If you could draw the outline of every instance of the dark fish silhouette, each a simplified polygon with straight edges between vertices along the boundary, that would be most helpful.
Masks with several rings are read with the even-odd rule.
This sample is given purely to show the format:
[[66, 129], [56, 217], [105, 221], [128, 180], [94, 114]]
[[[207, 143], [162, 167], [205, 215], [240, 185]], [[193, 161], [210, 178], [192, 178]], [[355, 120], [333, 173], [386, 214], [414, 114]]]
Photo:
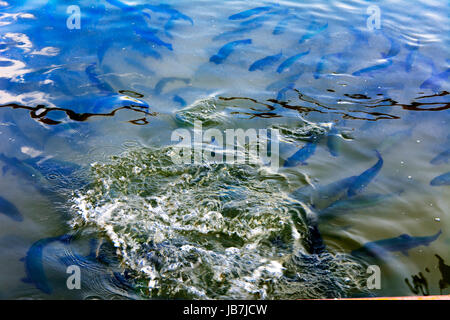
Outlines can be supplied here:
[[406, 47], [409, 51], [407, 56], [405, 60], [405, 70], [406, 72], [410, 72], [411, 70], [418, 52], [420, 45], [419, 41], [418, 40], [416, 45], [405, 45]]
[[445, 163], [448, 163], [450, 159], [450, 149], [447, 149], [439, 154], [429, 162], [432, 163], [430, 164], [437, 165]]
[[297, 19], [299, 18], [295, 15], [289, 15], [287, 16], [282, 18], [275, 27], [272, 33], [274, 35], [279, 35], [284, 33], [289, 22], [295, 19]]
[[135, 33], [141, 37], [144, 40], [150, 43], [155, 45], [164, 47], [171, 51], [173, 51], [173, 49], [172, 44], [166, 42], [162, 40], [156, 35], [154, 31], [150, 30], [145, 30], [140, 27], [135, 27], [134, 29]]
[[249, 71], [264, 70], [264, 68], [265, 68], [272, 65], [281, 59], [282, 55], [281, 51], [279, 54], [268, 56], [259, 60], [255, 61], [249, 68]]
[[173, 101], [178, 103], [183, 107], [185, 107], [187, 104], [185, 100], [181, 97], [179, 95], [175, 95], [173, 98]]
[[395, 238], [385, 239], [367, 243], [360, 248], [356, 250], [352, 251], [352, 255], [357, 256], [363, 256], [365, 255], [378, 258], [385, 256], [390, 252], [394, 252], [398, 251], [402, 253], [406, 256], [408, 256], [408, 251], [416, 247], [421, 246], [427, 246], [438, 238], [442, 233], [441, 229], [437, 234], [431, 236], [417, 237], [413, 237], [407, 234], [403, 234]]
[[281, 63], [277, 70], [278, 73], [282, 73], [283, 71], [287, 69], [299, 59], [309, 54], [310, 50], [306, 51], [290, 57], [286, 59], [283, 63]]
[[351, 185], [355, 180], [358, 176], [352, 176], [336, 181], [324, 186], [313, 187], [309, 185], [310, 186], [303, 187], [296, 190], [291, 193], [291, 197], [304, 201], [308, 200], [314, 204], [317, 200], [327, 200], [335, 198], [339, 196], [344, 192], [346, 192]]
[[270, 10], [274, 7], [270, 6], [260, 6], [262, 7], [258, 7], [251, 9], [235, 14], [232, 15], [227, 19], [232, 20], [240, 20], [248, 18], [254, 15], [256, 15]]
[[339, 132], [334, 125], [331, 130], [328, 132], [327, 139], [327, 146], [329, 151], [331, 155], [335, 157], [339, 156], [340, 152], [340, 148], [342, 139], [340, 138], [339, 133]]
[[68, 235], [62, 235], [62, 236], [46, 238], [40, 240], [32, 244], [32, 245], [28, 251], [26, 257], [21, 261], [24, 261], [27, 278], [21, 280], [26, 283], [31, 283], [35, 285], [38, 289], [47, 294], [52, 294], [52, 288], [48, 282], [44, 269], [43, 262], [43, 251], [46, 246], [53, 242], [59, 241], [63, 243], [69, 243], [72, 236]]
[[312, 21], [307, 28], [307, 32], [302, 37], [299, 41], [299, 43], [302, 43], [307, 40], [312, 38], [328, 28], [328, 21], [326, 24], [322, 25], [321, 25], [316, 21]]
[[319, 219], [322, 221], [328, 220], [351, 212], [355, 210], [359, 210], [375, 206], [380, 204], [393, 197], [395, 194], [379, 194], [369, 194], [357, 195], [351, 198], [344, 199], [338, 200], [330, 205], [330, 206], [318, 212]]
[[372, 167], [363, 172], [362, 174], [358, 176], [351, 186], [349, 188], [348, 192], [348, 196], [351, 197], [356, 195], [362, 192], [373, 179], [379, 172], [381, 170], [384, 161], [378, 151], [376, 151], [377, 156], [378, 158], [378, 162]]
[[300, 164], [303, 165], [307, 165], [307, 164], [306, 160], [310, 158], [315, 152], [316, 151], [317, 143], [316, 141], [310, 141], [312, 142], [307, 142], [301, 149], [296, 152], [290, 157], [286, 159], [283, 166], [286, 167], [294, 167]]
[[413, 131], [413, 127], [407, 129], [398, 131], [388, 135], [386, 138], [384, 138], [378, 149], [380, 152], [384, 152], [389, 150], [398, 144], [402, 142], [403, 142], [410, 137]]
[[221, 48], [216, 55], [214, 55], [210, 58], [210, 62], [212, 62], [216, 64], [220, 64], [224, 62], [228, 57], [235, 49], [235, 47], [242, 45], [247, 45], [252, 43], [252, 39], [247, 39], [243, 40], [239, 40], [231, 42], [228, 43]]
[[450, 74], [450, 68], [448, 68], [448, 69], [440, 73], [438, 73], [434, 71], [432, 76], [423, 82], [420, 86], [421, 89], [430, 89], [434, 91], [435, 92], [439, 92], [444, 82], [445, 84]]
[[[314, 73], [314, 78], [317, 79], [321, 77], [324, 72], [325, 67], [327, 63], [333, 63], [338, 65], [341, 64], [343, 54], [342, 52], [338, 52], [338, 53], [327, 54], [327, 55], [322, 56], [317, 64], [316, 69]], [[339, 73], [343, 73], [346, 71], [347, 67], [345, 64], [342, 64], [336, 72]]]
[[190, 79], [189, 78], [175, 77], [166, 77], [161, 79], [160, 79], [154, 88], [154, 93], [157, 95], [161, 94], [164, 89], [164, 88], [168, 83], [178, 81], [188, 84], [190, 83]]
[[273, 91], [278, 91], [283, 89], [287, 87], [291, 87], [300, 77], [303, 74], [301, 73], [297, 73], [295, 74], [287, 77], [280, 80], [278, 80], [270, 84], [266, 87], [266, 90]]
[[450, 172], [447, 172], [433, 179], [430, 183], [431, 186], [441, 186], [450, 185]]
[[96, 63], [92, 63], [86, 67], [85, 72], [91, 82], [91, 84], [95, 86], [102, 93], [109, 93], [114, 92], [114, 89], [108, 84], [104, 81], [101, 81], [97, 73], [96, 72], [96, 68], [97, 64]]
[[401, 50], [400, 44], [392, 38], [387, 36], [386, 37], [389, 41], [391, 46], [390, 47], [389, 51], [387, 53], [383, 53], [381, 54], [384, 59], [388, 59], [393, 57], [399, 54]]
[[6, 199], [0, 196], [0, 213], [1, 213], [16, 221], [20, 222], [23, 221], [23, 217], [15, 205]]
[[361, 75], [365, 73], [368, 73], [379, 70], [384, 69], [392, 65], [393, 63], [393, 61], [389, 59], [384, 62], [378, 64], [365, 68], [359, 70], [352, 73], [354, 74], [351, 75], [357, 76]]
[[226, 40], [226, 41], [234, 39], [237, 37], [241, 37], [250, 32], [259, 28], [263, 26], [263, 24], [261, 23], [255, 23], [252, 25], [241, 26], [237, 28], [230, 31], [227, 31], [216, 36], [212, 39], [213, 41]]
[[184, 20], [194, 25], [194, 22], [192, 18], [175, 9], [171, 6], [167, 4], [163, 4], [155, 5], [145, 4], [144, 7], [154, 12], [162, 13], [168, 15], [171, 19], [180, 20]]

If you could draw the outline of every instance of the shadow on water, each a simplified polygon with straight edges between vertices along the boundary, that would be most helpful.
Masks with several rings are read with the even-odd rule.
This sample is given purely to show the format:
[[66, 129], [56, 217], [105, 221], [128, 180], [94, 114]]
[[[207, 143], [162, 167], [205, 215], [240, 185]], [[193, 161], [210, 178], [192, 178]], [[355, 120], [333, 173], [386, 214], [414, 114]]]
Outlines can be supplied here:
[[421, 271], [417, 275], [413, 275], [412, 278], [412, 285], [410, 284], [409, 279], [405, 279], [405, 281], [407, 285], [412, 292], [417, 295], [418, 294], [426, 296], [430, 294], [428, 283], [427, 279], [426, 279]]
[[438, 254], [435, 255], [439, 261], [439, 269], [441, 273], [442, 277], [443, 278], [439, 281], [439, 285], [441, 293], [442, 295], [442, 290], [450, 286], [450, 266], [445, 264], [445, 262]]
[[[412, 275], [411, 280], [412, 278], [412, 283], [410, 283], [409, 279], [405, 278], [405, 282], [408, 287], [411, 291], [413, 293], [417, 295], [421, 295], [426, 296], [430, 295], [429, 282], [421, 271], [416, 275]], [[434, 255], [438, 260], [438, 267], [441, 274], [441, 278], [438, 283], [441, 295], [443, 294], [443, 290], [450, 286], [450, 266], [445, 264], [445, 260], [437, 254]], [[430, 273], [429, 268], [424, 268], [426, 272]]]
[[[108, 113], [78, 113], [69, 108], [49, 107], [40, 104], [35, 106], [30, 106], [13, 103], [0, 105], [0, 108], [22, 109], [30, 111], [30, 117], [48, 125], [57, 125], [63, 123], [63, 121], [53, 119], [48, 115], [52, 112], [63, 111], [69, 119], [74, 121], [81, 122], [87, 121], [89, 118], [96, 117], [114, 117], [119, 110], [129, 110], [149, 116], [153, 117], [158, 114], [155, 112], [149, 112], [147, 106], [132, 105], [122, 106], [114, 109]], [[144, 125], [149, 123], [146, 117], [130, 120], [127, 122], [137, 125]], [[143, 97], [143, 95], [141, 94], [126, 90], [122, 90], [121, 93], [125, 92], [136, 97]]]
[[[236, 101], [243, 100], [253, 102], [257, 107], [248, 107], [252, 112], [235, 111], [230, 113], [234, 115], [245, 115], [251, 117], [248, 119], [259, 118], [278, 118], [283, 116], [276, 112], [277, 106], [307, 114], [313, 112], [324, 114], [330, 113], [335, 114], [339, 114], [345, 119], [375, 121], [385, 119], [389, 120], [400, 119], [400, 116], [392, 114], [373, 111], [348, 109], [348, 110], [327, 105], [311, 97], [304, 95], [297, 89], [292, 90], [298, 94], [298, 98], [301, 102], [305, 102], [310, 105], [293, 105], [289, 100], [285, 101], [274, 99], [268, 99], [264, 102], [252, 98], [244, 97], [218, 97], [218, 99], [225, 101]], [[149, 112], [147, 106], [133, 105], [122, 106], [114, 109], [108, 113], [79, 113], [69, 108], [55, 107], [48, 107], [41, 104], [34, 106], [30, 106], [13, 103], [0, 105], [0, 108], [22, 109], [30, 111], [30, 117], [48, 125], [57, 125], [63, 123], [63, 121], [53, 119], [48, 115], [52, 112], [63, 111], [69, 119], [78, 122], [83, 122], [93, 117], [114, 117], [119, 110], [130, 110], [135, 112], [144, 114], [146, 117], [130, 120], [128, 122], [135, 125], [145, 125], [149, 123], [146, 116], [156, 117], [158, 112]], [[358, 104], [359, 107], [371, 109], [381, 107], [400, 107], [405, 110], [414, 111], [440, 111], [450, 109], [450, 102], [446, 101], [416, 101], [429, 98], [442, 97], [449, 95], [448, 91], [443, 91], [438, 94], [418, 97], [409, 104], [402, 104], [390, 98], [373, 99], [363, 94], [344, 94], [344, 96], [356, 100], [368, 100], [362, 104]], [[141, 98], [145, 95], [129, 90], [120, 90], [119, 93], [126, 94], [135, 98]], [[367, 117], [355, 115], [366, 114]], [[427, 108], [423, 106], [439, 106]], [[328, 92], [334, 92], [330, 88]]]
[[[364, 110], [365, 108], [372, 109], [380, 107], [399, 107], [405, 110], [414, 111], [441, 111], [450, 109], [450, 101], [421, 101], [425, 99], [448, 96], [450, 92], [444, 91], [434, 95], [422, 96], [417, 97], [409, 104], [403, 104], [390, 98], [373, 99], [363, 94], [343, 94], [347, 97], [356, 100], [368, 100], [363, 103], [358, 103], [358, 107], [362, 107], [363, 110], [359, 110], [338, 108], [327, 105], [311, 97], [304, 95], [297, 89], [292, 90], [298, 94], [298, 99], [302, 102], [306, 102], [310, 106], [302, 105], [293, 105], [289, 100], [285, 101], [274, 99], [267, 99], [265, 103], [255, 99], [242, 97], [219, 97], [220, 100], [229, 101], [233, 101], [244, 100], [249, 101], [266, 109], [261, 111], [261, 108], [251, 107], [249, 109], [255, 112], [234, 112], [231, 114], [240, 114], [249, 116], [250, 119], [257, 118], [271, 118], [282, 117], [274, 111], [277, 109], [276, 104], [286, 109], [294, 110], [307, 114], [312, 112], [316, 112], [324, 114], [330, 113], [342, 115], [343, 119], [375, 121], [385, 119], [401, 119], [398, 115], [373, 111]], [[366, 114], [366, 117], [356, 115], [356, 113], [361, 114]], [[330, 89], [329, 92], [335, 92]], [[427, 108], [426, 106], [433, 106]]]

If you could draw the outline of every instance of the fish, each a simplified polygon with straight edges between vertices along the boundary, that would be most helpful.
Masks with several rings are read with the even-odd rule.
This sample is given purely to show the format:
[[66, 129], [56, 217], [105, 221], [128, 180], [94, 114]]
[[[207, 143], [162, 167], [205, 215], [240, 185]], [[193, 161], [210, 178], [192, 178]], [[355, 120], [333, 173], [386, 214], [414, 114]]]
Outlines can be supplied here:
[[327, 146], [330, 154], [335, 157], [338, 157], [340, 153], [340, 147], [342, 139], [341, 139], [339, 135], [339, 131], [333, 126], [329, 132], [328, 131], [327, 140]]
[[1, 213], [7, 216], [13, 220], [19, 222], [23, 221], [23, 217], [15, 205], [6, 199], [0, 196], [0, 213]]
[[267, 19], [267, 15], [265, 16], [261, 16], [248, 20], [241, 22], [239, 25], [243, 27], [247, 27], [256, 29], [263, 25], [263, 24]]
[[279, 35], [284, 33], [288, 24], [291, 20], [297, 19], [299, 18], [295, 15], [289, 15], [287, 16], [282, 18], [277, 24], [274, 29], [272, 33], [274, 35]]
[[80, 188], [88, 183], [83, 178], [75, 174], [81, 167], [71, 163], [45, 158], [41, 156], [24, 160], [22, 161], [14, 157], [8, 157], [3, 154], [0, 154], [0, 161], [4, 162], [3, 175], [9, 171], [18, 176], [25, 181], [32, 184], [39, 192], [48, 197], [61, 199], [61, 194], [55, 189], [62, 188]]
[[423, 82], [420, 86], [421, 89], [430, 89], [434, 91], [435, 92], [439, 92], [444, 82], [445, 84], [450, 74], [450, 68], [448, 68], [448, 69], [440, 73], [435, 72], [434, 71], [432, 76]]
[[41, 156], [27, 159], [26, 158], [23, 162], [38, 171], [45, 177], [49, 180], [53, 179], [52, 175], [60, 175], [66, 177], [73, 177], [74, 174], [82, 168], [77, 164], [65, 161], [54, 159], [47, 157]]
[[194, 25], [194, 22], [192, 18], [175, 9], [171, 6], [167, 4], [163, 4], [155, 5], [145, 4], [144, 7], [154, 12], [162, 13], [168, 15], [173, 19], [178, 20], [184, 20], [188, 22], [192, 25]]
[[450, 185], [450, 172], [448, 172], [434, 178], [430, 183], [431, 186], [439, 186]]
[[175, 95], [173, 98], [173, 101], [178, 103], [183, 107], [185, 107], [187, 104], [185, 100], [181, 97], [179, 95]]
[[354, 43], [352, 44], [352, 48], [355, 49], [359, 47], [369, 45], [369, 33], [366, 31], [360, 28], [356, 28], [352, 25], [350, 25], [349, 28], [350, 31], [353, 35], [354, 39]]
[[258, 70], [263, 70], [267, 67], [272, 65], [281, 59], [282, 55], [282, 52], [278, 53], [279, 54], [268, 56], [266, 57], [256, 61], [249, 67], [249, 71], [252, 72]]
[[42, 181], [42, 175], [30, 166], [21, 161], [15, 157], [8, 157], [3, 154], [0, 154], [0, 159], [4, 164], [2, 171], [3, 176], [10, 171], [14, 175], [18, 176], [26, 181], [31, 181], [37, 184], [40, 181]]
[[158, 37], [155, 33], [155, 32], [151, 30], [147, 31], [139, 27], [134, 27], [134, 32], [138, 35], [144, 40], [155, 45], [164, 47], [173, 52], [173, 48], [172, 44], [165, 42]]
[[189, 78], [177, 77], [167, 77], [160, 79], [154, 88], [154, 92], [156, 95], [160, 95], [164, 89], [164, 88], [168, 83], [178, 81], [186, 83], [184, 84], [189, 84], [191, 80]]
[[216, 64], [220, 64], [224, 62], [227, 58], [235, 49], [235, 47], [242, 45], [247, 45], [252, 43], [252, 39], [246, 39], [242, 40], [239, 40], [230, 42], [226, 44], [220, 49], [216, 55], [214, 55], [210, 58], [210, 62], [212, 62]]
[[316, 141], [311, 141], [313, 142], [308, 142], [300, 149], [287, 159], [285, 161], [283, 166], [286, 167], [294, 167], [300, 164], [303, 165], [307, 165], [306, 159], [307, 160], [308, 159], [315, 153], [317, 145]]
[[270, 84], [266, 87], [266, 90], [273, 91], [278, 91], [283, 89], [287, 87], [289, 87], [293, 84], [299, 79], [302, 74], [303, 73], [298, 73], [291, 76], [289, 76], [280, 80], [278, 80]]
[[323, 73], [324, 68], [326, 63], [327, 62], [333, 59], [338, 58], [340, 61], [342, 57], [342, 53], [332, 53], [334, 54], [329, 54], [322, 56], [317, 64], [316, 69], [314, 73], [314, 78], [316, 79], [320, 78]]
[[334, 202], [329, 206], [319, 211], [318, 214], [319, 219], [322, 221], [328, 220], [351, 212], [352, 211], [364, 209], [375, 206], [391, 198], [397, 194], [383, 194], [376, 193], [370, 194], [357, 195], [353, 197], [349, 198], [341, 199]]
[[286, 86], [286, 87], [281, 89], [278, 93], [276, 99], [278, 101], [282, 101], [286, 100], [286, 93], [291, 90], [294, 90], [295, 84], [296, 83], [291, 83]]
[[73, 237], [70, 235], [61, 235], [63, 236], [52, 237], [46, 238], [39, 240], [32, 244], [27, 253], [25, 258], [21, 259], [24, 263], [27, 277], [21, 280], [24, 282], [34, 284], [36, 288], [47, 294], [51, 294], [53, 290], [48, 282], [43, 265], [43, 251], [45, 247], [51, 243], [56, 242], [69, 243]]
[[381, 63], [365, 68], [359, 70], [352, 73], [352, 75], [357, 76], [362, 75], [362, 74], [371, 72], [387, 68], [393, 64], [393, 61], [389, 59], [387, 59], [387, 60]]
[[378, 158], [378, 160], [376, 164], [362, 173], [362, 174], [358, 176], [348, 190], [348, 196], [351, 197], [361, 193], [379, 172], [383, 166], [383, 162], [384, 162], [379, 152], [375, 151]]
[[314, 187], [310, 185], [297, 189], [290, 194], [291, 197], [302, 201], [307, 200], [311, 201], [313, 204], [318, 200], [326, 200], [335, 198], [339, 196], [349, 188], [351, 184], [353, 184], [357, 177], [358, 176], [350, 176], [331, 183], [323, 186]]
[[392, 38], [387, 36], [386, 37], [390, 43], [390, 48], [388, 52], [386, 53], [381, 53], [381, 55], [383, 59], [388, 59], [393, 57], [399, 54], [401, 50], [400, 44]]
[[306, 34], [302, 36], [302, 37], [299, 41], [300, 44], [307, 40], [312, 38], [315, 36], [328, 28], [328, 22], [325, 24], [321, 26], [318, 22], [314, 21], [310, 23], [311, 24], [307, 27], [307, 31]]
[[306, 51], [290, 57], [286, 59], [283, 63], [281, 63], [277, 70], [278, 73], [282, 73], [282, 72], [290, 67], [294, 63], [299, 59], [309, 54], [311, 50], [307, 50], [309, 51]]
[[399, 143], [404, 141], [411, 136], [413, 129], [413, 127], [412, 127], [405, 130], [401, 130], [388, 135], [383, 141], [378, 148], [379, 152], [384, 152], [389, 150], [393, 147], [397, 145]]
[[[162, 58], [162, 54], [152, 48], [152, 46], [144, 45], [144, 47], [141, 43], [135, 42], [131, 43], [127, 43], [126, 45], [129, 45], [134, 51], [139, 52], [142, 56], [147, 57], [151, 57], [157, 60], [161, 60]], [[132, 59], [125, 59], [129, 64], [133, 65], [136, 61]]]
[[173, 10], [175, 11], [170, 11], [171, 13], [169, 18], [165, 24], [164, 25], [164, 30], [167, 37], [172, 38], [173, 38], [171, 34], [170, 35], [170, 30], [171, 30], [175, 27], [175, 23], [180, 20], [183, 20], [188, 22], [192, 25], [194, 25], [194, 21], [189, 17], [174, 9]]
[[246, 10], [242, 12], [234, 14], [228, 17], [229, 20], [240, 20], [245, 19], [258, 14], [269, 11], [270, 10], [274, 7], [272, 6], [260, 6], [262, 7], [257, 7], [252, 9]]
[[406, 72], [410, 72], [412, 68], [412, 66], [415, 60], [417, 54], [420, 47], [420, 43], [418, 40], [416, 45], [410, 45], [406, 44], [405, 46], [409, 51], [405, 60], [405, 70]]
[[91, 105], [93, 105], [92, 111], [95, 113], [99, 113], [110, 112], [114, 109], [126, 106], [133, 106], [141, 108], [148, 109], [149, 106], [144, 100], [135, 98], [120, 94], [110, 93], [111, 94], [106, 94], [102, 96], [94, 96]]
[[439, 165], [444, 163], [448, 163], [450, 159], [450, 149], [447, 149], [439, 154], [430, 161], [430, 164], [435, 165]]
[[226, 40], [230, 40], [237, 37], [241, 36], [259, 28], [262, 27], [268, 18], [270, 16], [282, 13], [286, 10], [282, 10], [280, 11], [274, 11], [252, 19], [241, 22], [238, 27], [233, 30], [224, 32], [212, 38], [213, 41]]
[[351, 254], [355, 256], [361, 256], [366, 255], [378, 258], [381, 258], [390, 252], [400, 252], [406, 256], [408, 256], [408, 251], [419, 246], [427, 246], [431, 243], [438, 239], [442, 233], [442, 229], [434, 235], [421, 237], [414, 237], [407, 234], [403, 234], [397, 237], [393, 238], [380, 240], [366, 243], [360, 248], [352, 251]]
[[212, 39], [213, 41], [226, 40], [230, 40], [234, 38], [242, 36], [256, 29], [257, 29], [263, 25], [262, 23], [259, 24], [251, 25], [243, 27], [240, 27], [233, 30], [222, 33], [216, 36]]
[[92, 63], [86, 67], [85, 72], [87, 75], [92, 84], [96, 87], [97, 87], [100, 92], [106, 92], [111, 93], [109, 92], [114, 92], [113, 88], [108, 84], [105, 82], [100, 80], [98, 75], [95, 70], [96, 70], [97, 65], [96, 63]]
[[97, 58], [100, 64], [102, 63], [105, 55], [109, 48], [111, 47], [112, 43], [111, 41], [104, 41], [98, 46], [97, 51]]

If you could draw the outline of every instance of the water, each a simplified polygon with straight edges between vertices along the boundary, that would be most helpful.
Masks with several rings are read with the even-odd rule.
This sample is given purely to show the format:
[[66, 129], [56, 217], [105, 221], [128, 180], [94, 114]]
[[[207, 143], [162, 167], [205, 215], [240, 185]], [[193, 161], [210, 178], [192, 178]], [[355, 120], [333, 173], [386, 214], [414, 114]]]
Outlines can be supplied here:
[[[448, 171], [449, 127], [449, 5], [443, 1], [301, 1], [266, 2], [250, 1], [79, 1], [80, 25], [65, 1], [21, 1], [0, 1], [0, 160], [2, 165], [0, 231], [0, 299], [74, 299], [223, 298], [274, 299], [407, 295], [448, 293], [449, 193], [448, 180], [429, 182]], [[239, 164], [209, 161], [175, 164], [172, 157], [177, 150], [171, 134], [182, 128], [193, 134], [196, 121], [200, 122], [203, 130], [216, 129], [225, 136], [226, 129], [279, 129], [279, 149], [269, 156], [279, 162], [279, 168], [267, 165], [267, 158]], [[368, 242], [408, 235], [415, 237], [436, 235], [440, 229], [442, 233], [427, 246], [417, 243], [408, 250], [383, 251], [375, 257], [351, 253]], [[68, 266], [81, 267], [81, 290], [68, 290]], [[381, 289], [367, 288], [368, 265], [381, 267]], [[195, 142], [220, 156], [226, 153], [217, 140], [206, 139]], [[372, 167], [372, 174], [351, 180]], [[380, 25], [371, 17], [379, 8]], [[375, 168], [378, 151], [383, 165]], [[349, 188], [359, 194], [349, 198]]]

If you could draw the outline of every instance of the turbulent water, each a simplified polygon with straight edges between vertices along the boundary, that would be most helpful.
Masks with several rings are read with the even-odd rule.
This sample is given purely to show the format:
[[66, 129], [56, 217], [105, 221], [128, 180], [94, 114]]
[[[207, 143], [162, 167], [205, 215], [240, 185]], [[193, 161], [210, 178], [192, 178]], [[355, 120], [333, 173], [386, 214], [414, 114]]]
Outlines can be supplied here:
[[[209, 1], [81, 1], [74, 7], [64, 1], [47, 0], [31, 1], [0, 1], [0, 161], [2, 166], [0, 188], [0, 298], [117, 299], [188, 298], [199, 299], [283, 299], [432, 294], [448, 293], [449, 199], [450, 100], [449, 5], [444, 1]], [[209, 157], [198, 158], [194, 151], [187, 164], [175, 161], [180, 145], [192, 139], [193, 147], [201, 148]], [[258, 140], [226, 140], [229, 129], [269, 133], [265, 144]], [[68, 266], [81, 267], [81, 290], [69, 290], [66, 280]], [[368, 287], [368, 265], [381, 267], [381, 288]], [[237, 157], [248, 161], [221, 162], [236, 145]], [[260, 150], [269, 149], [263, 158], [245, 153], [246, 148]], [[188, 135], [180, 141], [175, 133]], [[385, 240], [384, 247], [372, 241]], [[366, 248], [376, 248], [359, 256]]]

